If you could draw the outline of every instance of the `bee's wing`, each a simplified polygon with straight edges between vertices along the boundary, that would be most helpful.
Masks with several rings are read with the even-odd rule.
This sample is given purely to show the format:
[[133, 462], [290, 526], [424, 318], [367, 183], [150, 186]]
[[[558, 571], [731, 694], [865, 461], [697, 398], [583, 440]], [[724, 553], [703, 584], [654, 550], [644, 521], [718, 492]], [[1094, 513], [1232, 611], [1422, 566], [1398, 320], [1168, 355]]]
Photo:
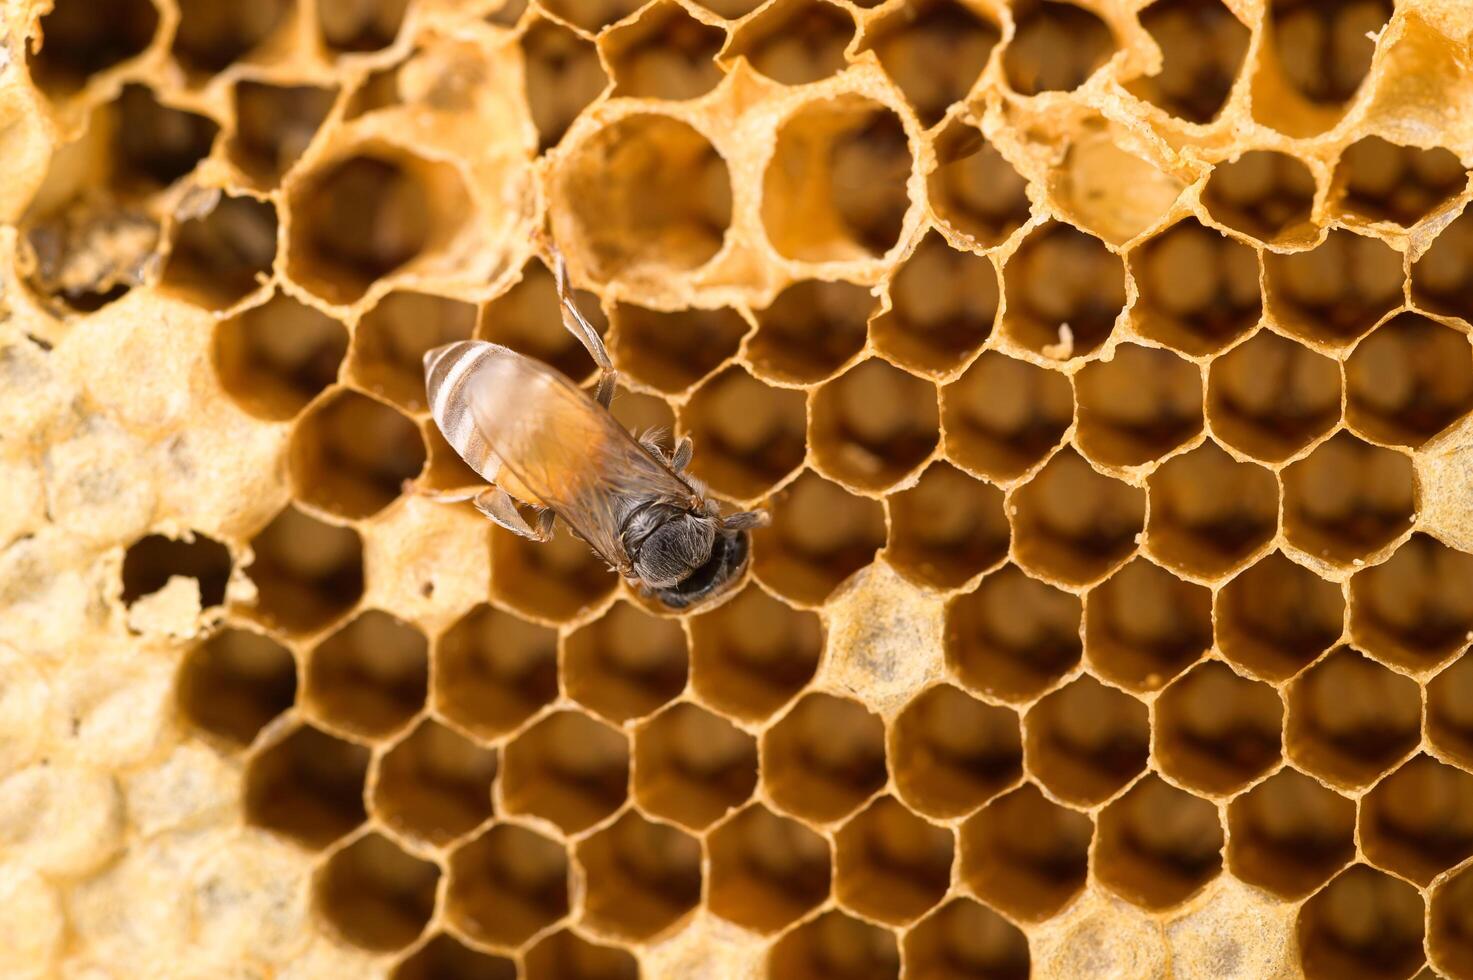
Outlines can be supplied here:
[[561, 374], [526, 357], [494, 358], [474, 379], [470, 401], [477, 429], [505, 466], [610, 564], [618, 568], [628, 562], [620, 537], [622, 522], [633, 504], [651, 499], [685, 501], [694, 490], [641, 446], [608, 412]]

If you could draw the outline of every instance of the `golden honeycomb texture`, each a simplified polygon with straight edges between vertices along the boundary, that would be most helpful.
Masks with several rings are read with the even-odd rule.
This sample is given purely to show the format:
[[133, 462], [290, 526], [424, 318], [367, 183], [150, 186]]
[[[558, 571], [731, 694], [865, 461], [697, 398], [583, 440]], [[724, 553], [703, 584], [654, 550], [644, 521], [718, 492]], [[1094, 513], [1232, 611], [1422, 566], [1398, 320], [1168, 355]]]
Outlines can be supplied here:
[[[1473, 189], [1473, 14], [1458, 0], [0, 0], [0, 834], [0, 976], [451, 980], [1205, 978], [1473, 978]], [[694, 439], [694, 471], [727, 505], [768, 509], [749, 574], [727, 602], [678, 617], [653, 607], [566, 535], [537, 546], [413, 492], [471, 482], [427, 415], [420, 363], [429, 347], [473, 337], [504, 344], [591, 384], [594, 364], [561, 326], [544, 241], [555, 241], [620, 373], [619, 421]]]

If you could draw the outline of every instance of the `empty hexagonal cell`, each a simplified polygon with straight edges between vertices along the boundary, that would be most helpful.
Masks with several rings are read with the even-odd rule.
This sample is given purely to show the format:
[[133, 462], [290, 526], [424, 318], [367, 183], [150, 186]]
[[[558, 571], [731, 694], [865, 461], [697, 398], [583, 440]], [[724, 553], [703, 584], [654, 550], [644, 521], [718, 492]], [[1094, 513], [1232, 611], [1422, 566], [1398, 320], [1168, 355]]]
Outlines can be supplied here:
[[1155, 755], [1161, 771], [1178, 782], [1209, 793], [1225, 796], [1272, 769], [1280, 760], [1283, 704], [1277, 691], [1269, 685], [1240, 677], [1223, 663], [1214, 661], [1198, 666], [1169, 686], [1155, 703]]
[[1275, 552], [1236, 576], [1216, 596], [1217, 643], [1228, 659], [1258, 676], [1274, 681], [1289, 678], [1339, 640], [1344, 630], [1345, 601], [1340, 588]]
[[690, 309], [665, 312], [648, 309], [631, 304], [620, 304], [614, 307], [611, 354], [620, 370], [661, 391], [669, 393], [681, 392], [693, 385], [734, 356], [750, 326], [736, 311], [725, 307], [712, 310]]
[[1465, 655], [1460, 657], [1427, 684], [1427, 734], [1431, 742], [1441, 753], [1468, 768], [1473, 768], [1473, 658]]
[[1313, 342], [1331, 345], [1348, 344], [1367, 332], [1401, 302], [1404, 278], [1402, 256], [1382, 241], [1333, 228], [1322, 243], [1310, 250], [1285, 254], [1267, 253], [1264, 259], [1268, 297], [1277, 322], [1288, 331]]
[[1334, 361], [1272, 332], [1263, 331], [1212, 363], [1208, 377], [1207, 414], [1214, 436], [1232, 448], [1260, 460], [1276, 463], [1294, 455], [1332, 429], [1340, 419], [1341, 385], [1340, 370]]
[[376, 51], [390, 46], [398, 35], [409, 5], [409, 0], [371, 0], [352, 4], [324, 4], [317, 8], [317, 25], [322, 40], [330, 51], [337, 53], [355, 53]]
[[656, 3], [642, 12], [637, 19], [610, 30], [603, 40], [615, 85], [613, 96], [682, 100], [699, 97], [714, 88], [725, 76], [714, 60], [726, 40], [726, 31], [696, 19], [674, 2]]
[[[914, 162], [904, 127], [894, 112], [878, 103], [854, 94], [811, 103], [781, 123], [773, 156], [763, 179], [762, 218], [768, 238], [783, 257], [810, 262], [853, 261], [878, 257], [896, 245], [910, 201], [906, 187]], [[827, 160], [827, 166], [810, 166], [812, 160]], [[865, 193], [855, 194], [846, 189], [861, 187]]]
[[1297, 929], [1303, 969], [1309, 980], [1352, 978], [1359, 980], [1404, 980], [1411, 977], [1423, 966], [1424, 905], [1415, 887], [1359, 863], [1338, 875], [1327, 887], [1310, 898], [1299, 910]]
[[620, 807], [626, 798], [629, 772], [629, 746], [624, 734], [578, 711], [566, 710], [548, 715], [512, 740], [504, 749], [500, 783], [501, 798], [508, 812], [528, 814], [550, 820], [566, 833], [574, 834], [604, 819]]
[[1129, 263], [1140, 292], [1131, 314], [1142, 335], [1190, 355], [1199, 356], [1218, 352], [1256, 325], [1262, 312], [1258, 256], [1253, 248], [1201, 223], [1194, 217], [1187, 217], [1147, 241], [1131, 254]]
[[372, 832], [332, 855], [315, 877], [316, 909], [340, 936], [353, 945], [376, 951], [392, 951], [408, 946], [420, 936], [434, 912], [440, 870], [435, 864], [409, 856], [388, 838]]
[[898, 791], [908, 806], [924, 814], [944, 819], [969, 813], [1022, 777], [1022, 750], [1018, 717], [1012, 710], [986, 704], [949, 685], [936, 686], [912, 700], [894, 722], [892, 747]]
[[1229, 841], [1227, 851], [1228, 865], [1236, 877], [1288, 899], [1300, 899], [1313, 892], [1355, 857], [1355, 804], [1297, 771], [1285, 768], [1230, 803], [1228, 810]]
[[892, 932], [849, 916], [837, 910], [831, 910], [786, 934], [769, 951], [767, 966], [769, 976], [789, 978], [793, 980], [888, 980], [899, 977], [900, 965], [896, 938]]
[[526, 31], [519, 41], [525, 65], [525, 82], [528, 106], [539, 136], [539, 150], [545, 150], [557, 144], [578, 114], [608, 87], [609, 80], [599, 60], [594, 44], [560, 24], [538, 19]]
[[355, 380], [371, 391], [411, 411], [420, 412], [426, 410], [424, 354], [432, 348], [470, 338], [476, 325], [477, 311], [473, 304], [423, 293], [396, 291], [383, 297], [359, 322], [355, 332], [351, 367]]
[[1411, 267], [1412, 295], [1419, 307], [1439, 314], [1460, 317], [1466, 320], [1473, 319], [1473, 272], [1469, 263], [1473, 256], [1473, 209], [1467, 209], [1443, 228], [1427, 249]]
[[1313, 556], [1344, 565], [1354, 564], [1391, 544], [1412, 525], [1415, 502], [1414, 468], [1410, 459], [1403, 454], [1368, 444], [1343, 431], [1315, 449], [1311, 455], [1283, 470], [1283, 529], [1290, 543]]
[[956, 588], [1007, 559], [1010, 534], [1001, 490], [977, 480], [941, 460], [929, 466], [915, 486], [888, 498], [890, 533], [885, 555], [890, 563], [904, 577], [929, 587], [945, 589]]
[[233, 92], [236, 128], [225, 149], [237, 167], [260, 187], [274, 187], [308, 147], [337, 98], [338, 89], [306, 85], [284, 86], [243, 79], [236, 83]]
[[1316, 192], [1315, 177], [1303, 162], [1287, 154], [1269, 150], [1251, 150], [1232, 160], [1216, 164], [1202, 193], [1202, 201], [1213, 221], [1264, 243], [1275, 244], [1306, 238], [1311, 232], [1311, 210]]
[[38, 86], [52, 98], [70, 94], [83, 87], [92, 76], [139, 55], [149, 46], [159, 25], [158, 9], [148, 0], [107, 0], [100, 4], [95, 0], [60, 0], [39, 20], [38, 37], [45, 37], [44, 46], [33, 42], [27, 54], [27, 65]]
[[880, 797], [836, 833], [834, 885], [839, 903], [865, 916], [904, 926], [932, 909], [946, 893], [950, 884], [954, 845], [953, 832], [924, 821], [891, 797]]
[[341, 323], [279, 292], [265, 302], [219, 322], [214, 334], [213, 361], [221, 386], [242, 409], [256, 417], [276, 421], [289, 419], [306, 406], [317, 394], [337, 380], [339, 367], [348, 349], [348, 334]]
[[1031, 578], [1012, 564], [986, 576], [972, 592], [953, 598], [947, 609], [945, 646], [948, 666], [967, 687], [1010, 701], [1029, 701], [1050, 687], [1077, 665], [1082, 653], [1081, 629], [1082, 607], [1079, 597]]
[[192, 725], [239, 746], [249, 745], [266, 725], [294, 704], [297, 687], [296, 663], [290, 651], [269, 637], [247, 629], [229, 628], [215, 634], [185, 655], [177, 680], [177, 695], [181, 711]]
[[814, 474], [805, 472], [770, 500], [771, 526], [754, 532], [754, 570], [759, 580], [783, 597], [802, 604], [821, 604], [850, 575], [869, 564], [885, 540], [883, 507], [876, 501], [856, 496]]
[[1086, 602], [1084, 650], [1090, 664], [1098, 675], [1131, 689], [1155, 691], [1202, 657], [1213, 644], [1210, 590], [1182, 580], [1140, 557], [1130, 562], [1089, 593]]
[[1055, 796], [1089, 807], [1108, 799], [1145, 769], [1149, 750], [1149, 720], [1145, 704], [1085, 674], [1036, 703], [1025, 716], [1025, 769], [1039, 779]]
[[1051, 459], [1035, 478], [1014, 493], [1009, 501], [1014, 533], [1014, 555], [1021, 565], [1039, 575], [1074, 585], [1085, 585], [1103, 578], [1133, 555], [1144, 528], [1146, 491], [1098, 473], [1072, 449], [1065, 449]]
[[[542, 262], [534, 259], [527, 262], [518, 281], [506, 291], [486, 304], [476, 331], [477, 338], [501, 345], [544, 362], [575, 381], [581, 381], [595, 372], [595, 365], [584, 347], [562, 324], [555, 281], [552, 274]], [[601, 335], [608, 333], [608, 323], [596, 295], [574, 288], [573, 297], [580, 310]]]
[[255, 558], [245, 570], [257, 588], [257, 600], [252, 611], [267, 624], [296, 633], [308, 633], [324, 627], [357, 605], [364, 589], [362, 541], [354, 529], [326, 524], [291, 506], [283, 510], [249, 542]]
[[1003, 53], [1003, 68], [1008, 83], [1015, 92], [1025, 95], [1056, 91], [1072, 91], [1080, 86], [1111, 57], [1117, 46], [1113, 33], [1105, 22], [1093, 12], [1075, 4], [1053, 0], [1026, 0], [1015, 5], [1016, 33]]
[[468, 947], [450, 935], [442, 933], [433, 938], [397, 966], [391, 976], [392, 980], [515, 980], [517, 975], [515, 963], [507, 958], [487, 954]]
[[179, 5], [179, 18], [171, 49], [174, 58], [194, 80], [201, 82], [237, 62], [249, 59], [260, 51], [280, 29], [290, 24], [293, 5], [287, 0], [274, 0], [246, 6], [230, 5], [223, 8], [206, 0], [183, 0]]
[[1111, 252], [1102, 241], [1071, 226], [1052, 221], [1031, 231], [1003, 269], [1006, 304], [1003, 328], [1013, 340], [1032, 351], [1059, 361], [1091, 354], [1105, 344], [1125, 303], [1124, 266], [1119, 256]]
[[297, 728], [252, 756], [246, 767], [243, 792], [245, 818], [251, 824], [282, 834], [310, 847], [322, 849], [366, 820], [363, 792], [369, 761], [369, 750], [307, 726]]
[[564, 684], [568, 695], [616, 724], [648, 714], [675, 697], [685, 688], [688, 669], [688, 654], [685, 634], [677, 621], [655, 617], [629, 603], [616, 603], [607, 613], [567, 637], [563, 665]]
[[704, 135], [686, 123], [660, 115], [644, 113], [624, 117], [599, 129], [570, 152], [554, 190], [569, 205], [565, 219], [573, 233], [558, 235], [581, 245], [577, 251], [586, 255], [590, 275], [599, 282], [630, 273], [653, 275], [690, 272], [706, 264], [720, 251], [731, 219], [732, 191], [728, 166]]
[[992, 50], [1002, 36], [996, 24], [969, 7], [953, 0], [913, 0], [866, 25], [864, 47], [873, 50], [889, 76], [896, 82], [924, 126], [932, 126], [944, 116], [951, 105], [964, 99], [987, 64]]
[[707, 902], [711, 911], [722, 918], [761, 933], [778, 932], [822, 902], [829, 895], [831, 872], [829, 842], [795, 820], [775, 815], [760, 804], [753, 804], [712, 830], [708, 838], [710, 886]]
[[755, 379], [739, 366], [731, 366], [698, 389], [681, 411], [682, 432], [691, 438], [695, 449], [690, 471], [717, 492], [738, 500], [754, 500], [764, 495], [777, 482], [802, 465], [805, 453], [806, 399], [800, 391], [769, 386]]
[[1136, 466], [1163, 457], [1202, 431], [1202, 378], [1198, 367], [1165, 350], [1128, 344], [1118, 347], [1112, 360], [1091, 363], [1078, 373], [1075, 384], [1078, 407], [1077, 443], [1089, 458], [1108, 466]]
[[853, 17], [845, 8], [820, 0], [778, 0], [744, 23], [732, 38], [728, 48], [728, 57], [744, 56], [756, 71], [777, 82], [787, 85], [802, 85], [830, 76], [846, 67], [844, 52], [856, 33]]
[[595, 3], [584, 0], [552, 0], [546, 5], [550, 12], [571, 23], [589, 34], [597, 34], [605, 28], [626, 18], [640, 8], [639, 0], [601, 0]]
[[161, 273], [160, 285], [162, 289], [196, 305], [217, 311], [229, 308], [260, 287], [271, 272], [277, 249], [277, 214], [273, 205], [250, 197], [221, 195], [209, 212], [188, 218], [177, 226], [170, 253]]
[[1473, 352], [1465, 335], [1417, 313], [1403, 312], [1374, 330], [1360, 342], [1346, 364], [1347, 420], [1357, 431], [1378, 442], [1418, 447], [1473, 410]]
[[826, 379], [854, 358], [865, 345], [868, 319], [879, 302], [867, 288], [851, 283], [802, 280], [784, 289], [765, 310], [757, 311], [758, 329], [746, 339], [745, 358], [759, 376], [779, 382], [808, 384]]
[[762, 779], [773, 802], [802, 819], [823, 822], [836, 821], [854, 811], [886, 783], [884, 724], [880, 718], [855, 701], [822, 693], [809, 693], [763, 735], [761, 749]]
[[1219, 577], [1255, 555], [1271, 541], [1277, 529], [1279, 489], [1273, 474], [1261, 466], [1236, 460], [1214, 443], [1209, 442], [1160, 466], [1148, 479], [1149, 512], [1145, 546], [1153, 557], [1179, 571], [1203, 580]]
[[457, 849], [450, 859], [446, 913], [451, 922], [472, 939], [501, 947], [514, 947], [569, 914], [568, 857], [562, 845], [522, 826], [498, 824]]
[[426, 720], [381, 758], [373, 793], [373, 806], [376, 814], [400, 832], [439, 847], [477, 827], [492, 815], [491, 784], [498, 766], [495, 751], [481, 747], [434, 720]]
[[1031, 960], [1026, 937], [1018, 928], [987, 907], [967, 898], [956, 898], [907, 931], [903, 944], [907, 975], [922, 980], [1025, 980], [1030, 974]]
[[873, 321], [872, 334], [877, 349], [885, 356], [910, 369], [937, 375], [953, 371], [979, 350], [991, 334], [1000, 298], [996, 272], [988, 258], [952, 249], [937, 232], [932, 231], [895, 274], [890, 286], [892, 308]]
[[863, 362], [817, 390], [812, 402], [810, 441], [817, 464], [835, 478], [862, 489], [879, 491], [902, 479], [930, 456], [939, 441], [939, 412], [934, 386], [876, 358]]
[[1465, 868], [1440, 885], [1432, 894], [1430, 904], [1430, 933], [1428, 946], [1434, 964], [1450, 976], [1463, 976], [1473, 973], [1473, 868]]
[[1473, 855], [1473, 775], [1421, 754], [1376, 785], [1360, 803], [1359, 838], [1364, 855], [1373, 865], [1410, 879], [1425, 888], [1436, 875]]
[[380, 401], [352, 391], [337, 391], [318, 403], [293, 431], [288, 463], [299, 500], [350, 519], [371, 517], [400, 496], [404, 482], [416, 476], [426, 464], [426, 448], [419, 428], [404, 415]]
[[1130, 81], [1126, 89], [1143, 99], [1188, 122], [1203, 124], [1214, 120], [1225, 105], [1238, 76], [1249, 45], [1250, 31], [1221, 0], [1156, 0], [1140, 14], [1141, 24], [1162, 51], [1161, 71]]
[[982, 134], [977, 128], [954, 119], [938, 133], [934, 142], [936, 165], [927, 178], [928, 197], [936, 216], [952, 230], [984, 247], [996, 246], [1030, 219], [1031, 207], [1026, 192], [1027, 182]]
[[618, 821], [577, 844], [577, 859], [585, 874], [583, 921], [600, 933], [637, 941], [647, 940], [668, 929], [699, 904], [702, 886], [701, 845], [697, 839], [666, 824], [654, 823], [631, 811], [624, 814]]
[[366, 737], [385, 736], [421, 710], [425, 703], [428, 680], [427, 639], [417, 628], [377, 609], [362, 613], [313, 649], [307, 660], [306, 699], [308, 707], [332, 724]]
[[691, 655], [691, 683], [697, 695], [719, 713], [755, 721], [769, 716], [805, 687], [814, 674], [825, 640], [820, 619], [814, 612], [794, 610], [751, 583], [727, 603], [690, 619]]
[[700, 831], [749, 799], [756, 786], [758, 761], [755, 739], [723, 718], [691, 703], [681, 703], [668, 708], [636, 730], [634, 750], [634, 795], [644, 811]]
[[[1302, 0], [1273, 0], [1268, 5], [1266, 63], [1255, 83], [1254, 116], [1293, 136], [1311, 136], [1331, 127], [1345, 110], [1369, 72], [1377, 39], [1393, 12], [1393, 0], [1361, 0], [1357, 3], [1324, 5]], [[1287, 86], [1313, 108], [1296, 112], [1284, 103], [1282, 88]], [[1271, 69], [1274, 84], [1267, 84], [1265, 69]]]
[[488, 738], [514, 729], [558, 695], [557, 670], [557, 634], [553, 631], [483, 604], [466, 615], [439, 639], [435, 649], [434, 702], [436, 709], [461, 726]]
[[108, 131], [110, 158], [105, 164], [111, 171], [107, 177], [109, 187], [123, 197], [146, 194], [167, 188], [191, 173], [210, 152], [219, 132], [219, 125], [209, 117], [162, 104], [150, 88], [131, 82], [123, 87], [115, 100], [98, 108], [89, 122], [89, 127], [100, 127]]
[[965, 468], [993, 480], [1015, 480], [1037, 465], [1058, 446], [1074, 418], [1074, 397], [1068, 378], [1059, 373], [991, 351], [980, 355], [959, 380], [942, 388], [942, 411], [948, 457]]
[[573, 619], [608, 596], [617, 585], [617, 577], [583, 540], [575, 537], [563, 522], [559, 522], [555, 535], [548, 542], [535, 542], [494, 526], [491, 531], [492, 593], [505, 604], [531, 618], [561, 622]]
[[1374, 780], [1415, 748], [1420, 740], [1421, 699], [1416, 683], [1379, 665], [1349, 648], [1340, 648], [1296, 680], [1289, 689], [1285, 747], [1290, 757], [1307, 771], [1341, 785], [1358, 787]]
[[1165, 909], [1183, 902], [1221, 872], [1224, 835], [1216, 806], [1170, 785], [1152, 773], [1100, 812], [1094, 871], [1104, 885], [1132, 903], [1150, 909]]
[[1408, 228], [1446, 204], [1460, 193], [1468, 183], [1468, 172], [1454, 153], [1442, 147], [1422, 148], [1398, 145], [1373, 134], [1353, 143], [1343, 151], [1336, 166], [1333, 183], [1337, 194], [1336, 201], [1341, 212], [1371, 221], [1388, 221]]
[[638, 962], [632, 954], [621, 948], [593, 943], [564, 929], [545, 937], [525, 953], [523, 962], [527, 980], [637, 980], [639, 973]]
[[1427, 669], [1467, 646], [1473, 635], [1473, 556], [1446, 546], [1428, 535], [1415, 534], [1386, 562], [1357, 572], [1351, 583], [1351, 634], [1358, 646], [1386, 662], [1412, 670]]
[[1057, 914], [1085, 887], [1088, 853], [1094, 829], [1089, 817], [1049, 801], [1034, 785], [1026, 784], [996, 800], [966, 822], [961, 829], [961, 879], [981, 898], [1014, 917], [1037, 922]]

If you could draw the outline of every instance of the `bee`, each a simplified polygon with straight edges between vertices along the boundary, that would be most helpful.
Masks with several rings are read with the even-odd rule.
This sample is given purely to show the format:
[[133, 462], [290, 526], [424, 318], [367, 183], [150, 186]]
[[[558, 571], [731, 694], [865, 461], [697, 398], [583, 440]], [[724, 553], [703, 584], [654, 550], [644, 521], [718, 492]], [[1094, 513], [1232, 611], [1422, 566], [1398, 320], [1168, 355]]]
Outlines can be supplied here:
[[[552, 367], [500, 345], [482, 341], [462, 341], [434, 348], [424, 355], [426, 394], [434, 421], [448, 442], [487, 485], [428, 495], [444, 501], [470, 500], [479, 512], [506, 530], [537, 542], [548, 541], [559, 518], [603, 560], [641, 592], [671, 608], [684, 608], [726, 595], [741, 578], [750, 560], [750, 530], [768, 522], [765, 512], [749, 511], [723, 515], [702, 484], [688, 473], [693, 444], [684, 437], [667, 454], [655, 432], [637, 438], [608, 411], [618, 377], [600, 336], [578, 309], [570, 293], [565, 262], [555, 248], [551, 250], [563, 325], [589, 352], [601, 373], [592, 397]], [[531, 521], [522, 515], [518, 502], [532, 511]]]

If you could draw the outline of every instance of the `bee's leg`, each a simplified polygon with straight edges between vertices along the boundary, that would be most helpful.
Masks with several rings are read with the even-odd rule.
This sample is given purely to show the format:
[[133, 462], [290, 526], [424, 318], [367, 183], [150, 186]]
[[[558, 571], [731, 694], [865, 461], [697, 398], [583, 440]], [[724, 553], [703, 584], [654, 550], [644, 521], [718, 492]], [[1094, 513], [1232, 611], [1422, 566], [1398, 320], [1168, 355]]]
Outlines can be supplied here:
[[455, 503], [473, 500], [488, 489], [483, 485], [438, 490], [423, 487], [410, 480], [405, 479], [400, 487], [403, 494], [416, 496], [439, 503]]
[[596, 391], [595, 398], [603, 407], [608, 408], [613, 396], [617, 375], [602, 338], [577, 307], [568, 282], [565, 260], [560, 251], [552, 247], [556, 285], [561, 305], [562, 320], [565, 327], [585, 348], [601, 371]]
[[535, 528], [523, 518], [511, 496], [499, 488], [491, 486], [473, 498], [475, 508], [496, 524], [513, 533], [534, 541], [543, 542], [550, 539], [555, 516], [550, 509], [542, 508], [538, 514], [538, 524]]
[[679, 439], [675, 446], [670, 459], [671, 465], [676, 473], [684, 473], [688, 467], [693, 454], [693, 444], [691, 439], [687, 436]]

